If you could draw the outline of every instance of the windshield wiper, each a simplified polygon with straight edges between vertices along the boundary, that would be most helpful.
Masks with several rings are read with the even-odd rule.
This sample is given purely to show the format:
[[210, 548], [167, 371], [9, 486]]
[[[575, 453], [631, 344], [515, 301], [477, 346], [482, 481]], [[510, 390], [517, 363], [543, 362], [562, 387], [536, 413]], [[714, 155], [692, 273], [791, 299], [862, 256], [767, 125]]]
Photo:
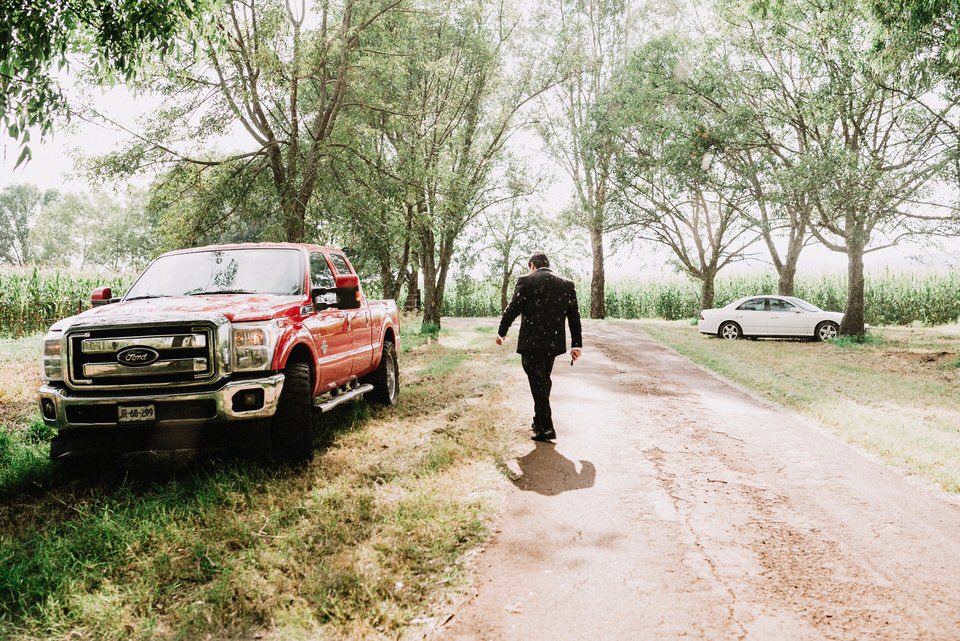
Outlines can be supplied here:
[[125, 302], [128, 301], [158, 298], [167, 297], [167, 295], [162, 295], [156, 294], [158, 295], [145, 295], [130, 297], [125, 299]]
[[228, 294], [255, 294], [259, 292], [256, 292], [245, 290], [213, 290], [209, 291], [192, 292], [185, 294], [189, 296], [205, 295]]

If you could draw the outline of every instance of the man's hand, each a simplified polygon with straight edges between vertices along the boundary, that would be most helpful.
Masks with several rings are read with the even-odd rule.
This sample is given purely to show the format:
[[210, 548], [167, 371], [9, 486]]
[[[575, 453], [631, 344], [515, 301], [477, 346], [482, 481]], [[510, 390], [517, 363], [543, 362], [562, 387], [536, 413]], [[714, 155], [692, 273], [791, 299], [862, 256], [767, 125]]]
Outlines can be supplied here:
[[503, 342], [504, 338], [498, 335], [497, 335], [495, 341], [496, 339], [496, 344], [499, 346], [503, 344]]
[[578, 360], [581, 356], [582, 352], [581, 348], [574, 348], [570, 350], [570, 354], [572, 361], [574, 361]]

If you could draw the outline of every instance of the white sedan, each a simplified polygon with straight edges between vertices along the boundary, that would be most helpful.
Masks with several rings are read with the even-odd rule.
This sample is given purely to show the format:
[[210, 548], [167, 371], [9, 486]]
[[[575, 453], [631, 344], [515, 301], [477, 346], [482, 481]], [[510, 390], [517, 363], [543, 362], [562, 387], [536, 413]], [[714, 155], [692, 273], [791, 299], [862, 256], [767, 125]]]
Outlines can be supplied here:
[[708, 309], [701, 312], [698, 328], [701, 333], [728, 339], [767, 337], [804, 337], [823, 341], [837, 337], [844, 313], [824, 311], [799, 298], [784, 296], [752, 296], [738, 299], [722, 308]]

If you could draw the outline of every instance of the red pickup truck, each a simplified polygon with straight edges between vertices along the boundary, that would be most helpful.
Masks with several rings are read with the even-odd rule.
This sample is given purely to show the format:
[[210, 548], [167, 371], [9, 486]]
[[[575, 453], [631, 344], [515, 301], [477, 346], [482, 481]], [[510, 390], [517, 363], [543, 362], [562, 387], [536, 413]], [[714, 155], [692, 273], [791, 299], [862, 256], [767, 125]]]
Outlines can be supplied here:
[[59, 430], [51, 443], [51, 458], [136, 450], [190, 448], [235, 443], [254, 434], [269, 434], [271, 447], [281, 454], [299, 455], [309, 450], [311, 417], [315, 408], [324, 411], [361, 394], [380, 404], [395, 404], [399, 391], [399, 319], [395, 302], [367, 300], [350, 261], [341, 250], [304, 244], [225, 244], [165, 253], [149, 265], [123, 297], [114, 299], [109, 288], [94, 289], [91, 309], [55, 323], [43, 340], [40, 409], [44, 421]]

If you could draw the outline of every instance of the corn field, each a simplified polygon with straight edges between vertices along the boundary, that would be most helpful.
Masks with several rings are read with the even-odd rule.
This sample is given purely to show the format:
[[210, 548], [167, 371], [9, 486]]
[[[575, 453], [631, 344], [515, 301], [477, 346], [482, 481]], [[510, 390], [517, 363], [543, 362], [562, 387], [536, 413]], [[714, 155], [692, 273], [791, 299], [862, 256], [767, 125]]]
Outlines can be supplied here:
[[[0, 269], [0, 337], [18, 337], [45, 331], [55, 321], [88, 308], [90, 292], [97, 286], [111, 286], [117, 294], [123, 293], [132, 281], [131, 276], [113, 274], [81, 276], [57, 271]], [[906, 273], [886, 272], [867, 276], [865, 291], [866, 321], [872, 325], [943, 324], [957, 322], [960, 315], [960, 273]], [[677, 278], [662, 280], [623, 280], [607, 284], [606, 307], [609, 318], [658, 318], [671, 320], [696, 318], [699, 308], [699, 286], [694, 282]], [[442, 313], [447, 316], [497, 316], [501, 313], [498, 288], [493, 284], [469, 279], [457, 279], [448, 290]], [[824, 275], [797, 279], [796, 295], [824, 309], [842, 311], [846, 296], [846, 281], [842, 276]], [[743, 295], [776, 293], [777, 282], [772, 273], [717, 279], [716, 303], [719, 307]], [[578, 298], [583, 316], [588, 314], [589, 281], [577, 281]]]
[[0, 337], [18, 337], [45, 331], [53, 322], [89, 308], [90, 291], [99, 286], [111, 286], [117, 295], [122, 294], [131, 281], [131, 277], [112, 274], [100, 276], [79, 276], [68, 273], [35, 269], [23, 270], [6, 269], [0, 271]]
[[[930, 273], [907, 273], [886, 272], [867, 275], [865, 289], [866, 323], [873, 325], [937, 325], [957, 322], [960, 315], [960, 272]], [[657, 318], [671, 320], [695, 318], [699, 314], [699, 284], [679, 278], [662, 280], [623, 280], [606, 284], [606, 309], [608, 318]], [[443, 315], [452, 316], [496, 316], [500, 314], [499, 291], [495, 285], [460, 278], [444, 301]], [[796, 295], [826, 310], [843, 311], [846, 298], [846, 280], [843, 276], [821, 275], [796, 279]], [[720, 307], [742, 296], [777, 293], [777, 280], [774, 274], [758, 274], [717, 279], [715, 305]], [[589, 307], [589, 280], [577, 281], [578, 299], [582, 315], [587, 316]]]

